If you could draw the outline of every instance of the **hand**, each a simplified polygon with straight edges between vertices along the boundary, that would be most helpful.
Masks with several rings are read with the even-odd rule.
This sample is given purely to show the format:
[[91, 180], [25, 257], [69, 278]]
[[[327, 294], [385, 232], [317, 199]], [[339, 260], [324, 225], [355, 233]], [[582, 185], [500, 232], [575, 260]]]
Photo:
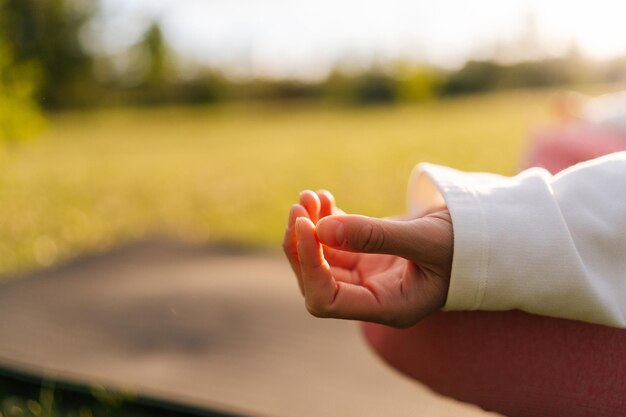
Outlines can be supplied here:
[[370, 321], [397, 327], [408, 327], [445, 305], [449, 285], [453, 247], [453, 234], [451, 218], [448, 209], [443, 207], [419, 218], [404, 220], [388, 220], [345, 214], [335, 206], [333, 195], [326, 191], [306, 191], [301, 194], [299, 203], [292, 206], [283, 244], [283, 248], [298, 280], [308, 311], [315, 316]]

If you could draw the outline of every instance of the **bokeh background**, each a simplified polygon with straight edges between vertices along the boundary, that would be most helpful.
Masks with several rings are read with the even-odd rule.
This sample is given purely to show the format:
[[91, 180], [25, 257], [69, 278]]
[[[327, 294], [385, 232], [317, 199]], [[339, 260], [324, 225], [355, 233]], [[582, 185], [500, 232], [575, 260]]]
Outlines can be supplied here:
[[329, 188], [347, 211], [379, 216], [403, 211], [405, 181], [413, 165], [423, 160], [461, 168], [512, 174], [517, 168], [529, 129], [540, 121], [554, 89], [575, 88], [594, 93], [617, 88], [626, 78], [626, 36], [620, 29], [621, 8], [617, 2], [493, 2], [325, 1], [159, 1], [0, 0], [0, 274], [5, 275], [54, 264], [87, 251], [100, 250], [151, 234], [171, 234], [184, 238], [277, 248], [288, 208], [303, 188]]
[[595, 94], [621, 89], [626, 81], [626, 33], [623, 29], [624, 5], [610, 1], [493, 1], [325, 0], [209, 0], [0, 0], [0, 276], [13, 277], [124, 243], [161, 235], [191, 241], [264, 248], [278, 251], [288, 210], [302, 189], [331, 189], [343, 210], [380, 217], [404, 211], [406, 179], [415, 163], [425, 160], [462, 169], [514, 174], [522, 159], [530, 131], [549, 122], [549, 104], [558, 91], [575, 90]]

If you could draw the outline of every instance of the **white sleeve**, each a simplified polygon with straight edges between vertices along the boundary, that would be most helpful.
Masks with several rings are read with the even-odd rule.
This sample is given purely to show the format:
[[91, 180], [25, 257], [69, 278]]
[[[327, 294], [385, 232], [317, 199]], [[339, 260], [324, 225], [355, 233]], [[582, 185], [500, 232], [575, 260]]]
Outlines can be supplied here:
[[626, 328], [626, 152], [620, 152], [574, 166], [554, 176], [539, 168], [532, 168], [512, 177], [481, 173], [466, 173], [437, 165], [419, 164], [410, 177], [408, 198], [410, 211], [417, 214], [445, 199], [451, 214], [454, 232], [454, 253], [449, 293], [444, 310], [506, 310], [517, 309], [536, 314], [584, 321], [622, 328]]

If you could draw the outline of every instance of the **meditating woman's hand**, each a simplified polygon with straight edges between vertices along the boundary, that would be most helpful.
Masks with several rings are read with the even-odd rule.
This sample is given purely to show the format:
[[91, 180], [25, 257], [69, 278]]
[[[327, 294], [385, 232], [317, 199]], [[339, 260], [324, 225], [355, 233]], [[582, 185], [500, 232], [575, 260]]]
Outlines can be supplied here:
[[328, 191], [316, 192], [306, 191], [301, 194], [299, 204], [295, 204], [291, 209], [283, 247], [289, 261], [296, 275], [309, 312], [315, 316], [370, 321], [397, 327], [409, 327], [429, 314], [441, 308], [445, 303], [448, 291], [453, 249], [453, 234], [451, 218], [446, 207], [419, 218], [407, 220], [388, 220], [355, 215], [347, 215], [335, 207], [334, 199]]

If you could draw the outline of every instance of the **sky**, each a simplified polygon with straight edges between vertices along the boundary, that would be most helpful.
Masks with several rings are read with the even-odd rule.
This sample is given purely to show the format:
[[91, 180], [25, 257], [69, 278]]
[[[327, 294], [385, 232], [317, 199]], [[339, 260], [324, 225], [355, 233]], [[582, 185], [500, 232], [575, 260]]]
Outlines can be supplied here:
[[469, 58], [492, 58], [496, 50], [499, 58], [511, 60], [528, 58], [538, 54], [549, 55], [563, 54], [575, 42], [583, 53], [594, 58], [605, 58], [626, 53], [626, 31], [623, 24], [626, 13], [626, 2], [603, 0], [586, 1], [536, 0], [438, 0], [434, 1], [412, 0], [101, 0], [101, 17], [94, 23], [92, 41], [99, 49], [109, 53], [120, 51], [137, 40], [151, 21], [158, 20], [168, 43], [180, 55], [192, 61], [226, 69], [234, 75], [255, 75], [312, 79], [322, 77], [338, 62], [349, 68], [396, 60], [408, 60], [445, 67], [458, 67]]

